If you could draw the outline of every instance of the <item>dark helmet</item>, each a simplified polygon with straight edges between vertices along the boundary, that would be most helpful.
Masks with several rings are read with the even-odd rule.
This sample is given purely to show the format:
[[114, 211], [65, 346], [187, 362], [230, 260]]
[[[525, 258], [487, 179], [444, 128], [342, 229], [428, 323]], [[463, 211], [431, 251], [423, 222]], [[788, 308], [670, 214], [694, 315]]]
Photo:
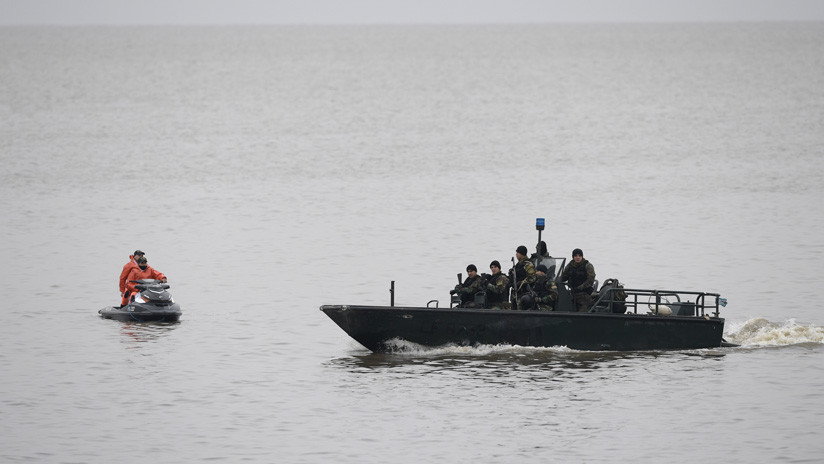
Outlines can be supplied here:
[[533, 309], [535, 304], [535, 300], [531, 294], [524, 294], [520, 299], [518, 305], [518, 309], [525, 310]]
[[493, 260], [490, 264], [490, 268], [494, 266], [500, 269], [501, 267], [500, 263], [496, 260]]
[[517, 246], [516, 253], [526, 256], [528, 252], [527, 248], [523, 245], [522, 245], [518, 247]]
[[477, 272], [477, 267], [473, 264], [471, 264], [467, 266], [466, 271], [473, 271]]
[[580, 255], [582, 257], [584, 256], [582, 250], [578, 248], [577, 248], [572, 251], [572, 256]]

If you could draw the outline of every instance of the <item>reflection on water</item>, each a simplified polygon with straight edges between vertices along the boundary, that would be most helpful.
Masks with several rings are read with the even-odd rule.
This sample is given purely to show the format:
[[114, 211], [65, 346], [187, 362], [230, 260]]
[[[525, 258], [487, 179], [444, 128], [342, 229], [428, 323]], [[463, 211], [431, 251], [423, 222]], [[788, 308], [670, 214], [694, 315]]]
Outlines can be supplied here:
[[[494, 348], [481, 347], [475, 351], [448, 352], [448, 347], [438, 348], [436, 354], [419, 353], [413, 354], [381, 353], [355, 354], [330, 360], [325, 365], [331, 375], [340, 378], [339, 388], [372, 391], [374, 385], [393, 385], [399, 389], [407, 389], [410, 395], [425, 391], [437, 398], [442, 389], [470, 391], [477, 396], [487, 396], [491, 402], [507, 401], [505, 392], [517, 391], [521, 397], [542, 398], [561, 407], [564, 401], [587, 400], [613, 396], [624, 388], [637, 390], [647, 388], [637, 383], [639, 378], [654, 378], [658, 382], [678, 382], [687, 371], [701, 377], [713, 376], [727, 369], [726, 358], [708, 350], [695, 350], [688, 352], [582, 352], [559, 348], [528, 348], [512, 346]], [[561, 394], [556, 397], [546, 396], [549, 390]]]
[[[130, 348], [137, 348], [142, 343], [152, 342], [163, 337], [180, 325], [180, 322], [148, 322], [144, 323], [130, 322], [123, 322], [120, 331], [123, 336], [122, 343], [132, 345]], [[139, 345], [134, 345], [136, 343]]]

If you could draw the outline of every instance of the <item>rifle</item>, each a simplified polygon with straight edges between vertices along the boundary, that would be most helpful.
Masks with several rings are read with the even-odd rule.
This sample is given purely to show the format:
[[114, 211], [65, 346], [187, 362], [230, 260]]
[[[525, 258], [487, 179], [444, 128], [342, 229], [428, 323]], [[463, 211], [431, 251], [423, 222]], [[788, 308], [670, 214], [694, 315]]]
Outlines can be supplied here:
[[462, 273], [457, 273], [457, 277], [459, 285], [454, 288], [456, 289], [450, 290], [451, 299], [450, 308], [453, 307], [453, 304], [458, 303], [458, 307], [461, 305], [462, 297], [458, 294], [459, 290], [463, 283], [462, 278]]
[[450, 295], [454, 295], [458, 293], [459, 289], [461, 288], [463, 284], [462, 279], [462, 273], [458, 273], [457, 275], [458, 283], [459, 283], [454, 289], [450, 291]]
[[517, 271], [515, 265], [515, 258], [513, 257], [511, 258], [512, 264], [512, 295], [510, 296], [510, 300], [513, 304], [513, 309], [517, 309], [517, 293], [518, 289], [517, 282]]

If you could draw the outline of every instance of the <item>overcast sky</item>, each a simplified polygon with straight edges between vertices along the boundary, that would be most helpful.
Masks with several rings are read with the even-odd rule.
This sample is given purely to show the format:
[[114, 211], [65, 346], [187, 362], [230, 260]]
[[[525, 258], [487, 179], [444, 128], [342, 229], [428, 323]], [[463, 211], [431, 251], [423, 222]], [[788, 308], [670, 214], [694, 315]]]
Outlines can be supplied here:
[[215, 24], [366, 24], [437, 23], [536, 23], [559, 22], [663, 22], [744, 21], [824, 21], [824, 0], [293, 0], [0, 0], [0, 24]]

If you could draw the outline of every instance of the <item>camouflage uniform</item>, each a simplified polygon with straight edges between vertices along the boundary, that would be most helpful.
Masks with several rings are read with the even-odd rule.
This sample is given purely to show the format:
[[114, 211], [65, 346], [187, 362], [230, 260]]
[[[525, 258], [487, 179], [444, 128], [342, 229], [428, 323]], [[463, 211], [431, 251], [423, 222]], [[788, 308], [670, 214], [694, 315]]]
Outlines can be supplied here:
[[570, 262], [563, 271], [562, 280], [567, 282], [572, 291], [572, 295], [578, 312], [580, 312], [588, 310], [592, 303], [592, 295], [595, 276], [594, 266], [586, 259], [582, 259], [580, 263]]
[[538, 275], [534, 287], [536, 295], [535, 300], [538, 305], [538, 310], [550, 311], [554, 310], [555, 303], [558, 297], [558, 292], [556, 283], [545, 275]]
[[456, 294], [460, 295], [461, 301], [460, 307], [475, 307], [474, 298], [475, 294], [483, 290], [483, 280], [480, 275], [476, 274], [474, 278], [467, 278], [463, 283], [456, 286], [455, 288]]
[[501, 271], [488, 277], [485, 289], [487, 298], [487, 304], [490, 309], [510, 309], [511, 306], [507, 300], [509, 285], [510, 285], [509, 280]]
[[517, 262], [514, 268], [510, 272], [510, 276], [514, 272], [516, 283], [518, 288], [513, 288], [513, 307], [517, 309], [517, 302], [520, 301], [521, 297], [530, 293], [530, 289], [536, 280], [536, 271], [534, 265], [525, 257]]

